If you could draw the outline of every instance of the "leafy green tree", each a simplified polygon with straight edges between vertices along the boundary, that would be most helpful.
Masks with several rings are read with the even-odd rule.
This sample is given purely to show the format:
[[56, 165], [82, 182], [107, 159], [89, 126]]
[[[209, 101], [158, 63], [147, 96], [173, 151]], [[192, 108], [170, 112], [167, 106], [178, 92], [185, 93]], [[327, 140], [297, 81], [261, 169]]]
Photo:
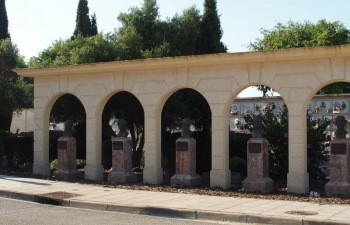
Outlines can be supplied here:
[[0, 0], [0, 40], [10, 38], [10, 35], [8, 31], [8, 20], [7, 13], [6, 9], [5, 0]]
[[199, 55], [200, 54], [223, 53], [227, 52], [227, 48], [221, 41], [223, 33], [220, 22], [220, 19], [217, 10], [217, 0], [204, 0], [204, 12], [201, 23], [200, 30], [200, 36], [197, 45]]
[[140, 8], [135, 7], [130, 9], [130, 13], [121, 13], [118, 17], [118, 19], [122, 25], [118, 30], [115, 35], [116, 46], [119, 50], [121, 54], [119, 59], [124, 60], [157, 57], [169, 56], [169, 43], [165, 39], [165, 24], [159, 20], [159, 14], [156, 0], [144, 0], [143, 6]]
[[[319, 20], [315, 25], [307, 21], [303, 23], [301, 23], [290, 21], [285, 24], [279, 23], [271, 30], [263, 29], [261, 31], [263, 38], [257, 40], [248, 45], [249, 49], [255, 51], [263, 51], [293, 48], [306, 47], [327, 46], [348, 44], [350, 39], [350, 31], [341, 23], [337, 21], [335, 22], [328, 22], [325, 20]], [[320, 93], [328, 93], [333, 90], [337, 90], [337, 93], [343, 93], [350, 88], [338, 89], [339, 85], [335, 84], [337, 87], [328, 86], [329, 90], [321, 90]], [[263, 97], [265, 97], [267, 92], [272, 90], [268, 87], [264, 86], [258, 86], [259, 90], [263, 91]]]
[[348, 82], [337, 82], [328, 85], [320, 89], [317, 93], [317, 95], [328, 94], [335, 94], [350, 93], [350, 86]]
[[315, 25], [307, 21], [303, 23], [301, 23], [290, 21], [285, 24], [279, 23], [271, 30], [263, 29], [261, 31], [262, 36], [263, 34], [263, 39], [258, 39], [254, 42], [249, 44], [249, 48], [254, 51], [260, 51], [305, 47], [328, 46], [345, 44], [349, 44], [349, 37], [350, 31], [341, 23], [337, 21], [335, 22], [328, 22], [325, 20], [319, 20]]
[[20, 63], [19, 61], [24, 59], [20, 56], [16, 45], [13, 45], [10, 39], [0, 40], [0, 103], [1, 107], [0, 112], [0, 129], [4, 130], [9, 131], [11, 126], [12, 118], [14, 112], [20, 113], [22, 108], [28, 108], [32, 107], [33, 103], [33, 85], [23, 78], [12, 71], [17, 65], [23, 66], [21, 61]]
[[192, 89], [187, 88], [178, 91], [173, 94], [167, 101], [163, 108], [162, 115], [162, 131], [172, 131], [176, 130], [181, 126], [183, 118], [187, 117], [192, 119], [197, 131], [210, 131], [211, 125], [211, 113], [210, 108], [207, 102], [201, 94], [196, 91]]
[[[174, 18], [161, 22], [156, 1], [157, 0], [144, 0], [142, 7], [132, 7], [128, 13], [122, 13], [117, 17], [122, 26], [114, 33], [105, 35], [99, 34], [92, 37], [85, 37], [82, 35], [78, 35], [70, 40], [61, 40], [57, 41], [51, 46], [40, 53], [38, 57], [31, 57], [29, 65], [32, 67], [43, 67], [67, 65], [118, 60], [124, 60], [145, 58], [171, 56], [190, 55], [198, 54], [197, 47], [197, 42], [200, 36], [201, 16], [196, 8], [192, 7], [184, 11], [182, 15], [175, 15]], [[180, 101], [173, 97], [174, 102], [169, 105], [177, 105], [174, 109], [180, 111], [181, 105], [179, 108], [177, 104], [190, 105], [192, 104], [197, 108], [194, 114], [189, 116], [196, 120], [196, 127], [203, 130], [210, 131], [211, 117], [200, 111], [205, 104], [207, 104], [204, 98], [200, 98], [195, 94], [185, 91], [182, 95], [189, 96]], [[139, 114], [135, 114], [134, 118], [129, 119], [128, 123], [132, 129], [139, 130], [131, 133], [140, 134], [143, 129], [138, 121], [142, 121], [145, 118], [138, 118]], [[111, 135], [108, 123], [112, 112], [108, 111], [103, 121], [104, 133]], [[135, 134], [135, 140], [139, 140], [138, 150], [134, 149], [137, 153], [133, 161], [136, 166], [138, 159], [140, 150], [142, 146], [142, 134], [139, 139]], [[168, 122], [175, 122], [170, 127], [175, 127], [177, 122], [169, 118]], [[181, 114], [180, 112], [174, 112], [177, 116]], [[129, 104], [126, 108], [134, 105]], [[118, 98], [120, 102], [124, 101]], [[115, 103], [115, 105], [123, 103]]]
[[106, 35], [99, 34], [91, 37], [84, 37], [80, 35], [73, 39], [61, 40], [55, 41], [53, 45], [44, 50], [36, 57], [32, 57], [29, 62], [29, 67], [48, 67], [55, 66], [72, 65], [86, 63], [104, 62], [116, 60], [117, 58], [117, 52], [113, 42], [110, 36]]
[[86, 0], [79, 0], [77, 12], [75, 29], [73, 35], [73, 37], [77, 37], [77, 36], [81, 35], [84, 37], [88, 37], [97, 34], [97, 30], [96, 15], [94, 14], [90, 21], [89, 12], [88, 1]]
[[194, 6], [184, 10], [182, 15], [177, 14], [172, 18], [167, 21], [167, 25], [166, 38], [170, 45], [170, 50], [169, 52], [170, 56], [178, 56], [193, 55], [198, 54], [196, 47], [197, 40], [199, 39], [201, 19], [201, 16], [198, 9], [197, 10]]
[[65, 122], [66, 120], [70, 120], [72, 121], [74, 126], [81, 123], [85, 120], [86, 115], [85, 114], [85, 110], [82, 104], [79, 99], [75, 96], [71, 94], [65, 94], [58, 99], [53, 106], [50, 113], [50, 121], [54, 121], [57, 123]]
[[319, 166], [328, 160], [326, 156], [325, 150], [329, 145], [328, 141], [329, 141], [328, 135], [325, 131], [330, 124], [331, 120], [326, 118], [322, 118], [314, 119], [313, 114], [309, 112], [307, 115], [307, 153], [308, 163], [307, 167], [311, 179], [322, 179], [326, 176], [321, 170]]
[[[285, 105], [278, 109], [281, 113], [273, 113], [276, 109], [274, 105], [263, 109], [259, 109], [263, 119], [263, 129], [264, 131], [263, 136], [269, 141], [269, 166], [270, 176], [274, 179], [278, 180], [285, 179], [288, 172], [288, 142], [289, 138], [288, 131], [288, 110]], [[307, 141], [308, 173], [310, 174], [310, 178], [315, 179], [323, 178], [324, 176], [319, 167], [320, 163], [326, 159], [325, 152], [327, 138], [327, 134], [324, 132], [326, 128], [330, 123], [330, 120], [325, 118], [314, 119], [312, 114], [308, 113], [307, 116]], [[246, 122], [245, 129], [252, 131], [253, 129], [253, 112], [248, 112], [242, 115]]]

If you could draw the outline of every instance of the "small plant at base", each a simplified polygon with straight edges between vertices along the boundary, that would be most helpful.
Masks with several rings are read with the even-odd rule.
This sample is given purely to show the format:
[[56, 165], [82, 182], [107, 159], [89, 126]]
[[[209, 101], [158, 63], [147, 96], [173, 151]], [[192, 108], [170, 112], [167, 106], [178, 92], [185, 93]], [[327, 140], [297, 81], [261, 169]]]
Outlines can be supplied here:
[[[86, 164], [86, 160], [82, 159], [76, 159], [76, 168], [78, 169], [82, 169], [84, 168]], [[58, 169], [58, 159], [55, 159], [51, 161], [50, 164], [50, 169]]]
[[50, 164], [50, 169], [58, 169], [58, 161], [59, 160], [55, 159], [51, 161]]

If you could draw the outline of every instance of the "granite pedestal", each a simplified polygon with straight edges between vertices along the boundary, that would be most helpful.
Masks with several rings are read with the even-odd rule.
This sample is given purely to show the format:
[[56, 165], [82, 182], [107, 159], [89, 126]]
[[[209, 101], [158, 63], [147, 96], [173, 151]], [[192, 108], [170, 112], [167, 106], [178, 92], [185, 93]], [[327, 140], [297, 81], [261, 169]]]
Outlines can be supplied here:
[[132, 183], [137, 181], [137, 176], [131, 171], [132, 169], [132, 142], [131, 138], [125, 137], [114, 137], [116, 138], [112, 138], [112, 170], [108, 176], [108, 182], [113, 183]]
[[255, 192], [268, 193], [274, 190], [274, 181], [269, 177], [268, 149], [269, 144], [267, 140], [263, 138], [251, 138], [247, 144], [247, 178], [243, 182], [243, 188], [247, 191], [251, 192]]
[[330, 142], [330, 180], [325, 186], [325, 194], [329, 196], [333, 196], [340, 195], [350, 197], [350, 156], [349, 152], [350, 148], [350, 141], [345, 139], [336, 139]]
[[53, 176], [61, 178], [80, 178], [82, 177], [80, 173], [76, 168], [76, 139], [73, 137], [68, 137], [62, 136], [64, 137], [59, 138], [57, 143], [58, 149], [58, 168], [57, 170], [53, 172]]
[[179, 138], [176, 142], [176, 174], [172, 177], [170, 181], [171, 185], [180, 186], [196, 186], [201, 184], [201, 178], [196, 172], [196, 140], [192, 138]]

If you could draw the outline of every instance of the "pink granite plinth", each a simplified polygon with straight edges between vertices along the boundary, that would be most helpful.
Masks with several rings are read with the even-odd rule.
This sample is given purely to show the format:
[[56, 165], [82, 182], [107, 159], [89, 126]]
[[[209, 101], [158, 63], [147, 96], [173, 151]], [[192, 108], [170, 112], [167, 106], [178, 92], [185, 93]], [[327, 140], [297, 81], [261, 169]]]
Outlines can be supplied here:
[[171, 181], [170, 181], [172, 185], [177, 186], [184, 186], [188, 187], [197, 186], [200, 184], [201, 184], [201, 178], [198, 174], [190, 175], [175, 174], [175, 175], [171, 177]]
[[53, 172], [53, 176], [60, 178], [82, 178], [82, 174], [76, 169], [76, 139], [73, 137], [66, 137], [62, 136], [64, 137], [59, 138], [57, 143], [58, 149], [58, 168], [57, 170]]
[[268, 193], [274, 190], [274, 182], [269, 176], [269, 172], [268, 165], [269, 167], [268, 156], [268, 145], [269, 145], [267, 140], [263, 138], [251, 138], [247, 144], [247, 178], [243, 181], [243, 185], [242, 185], [244, 189], [250, 192], [255, 192]]
[[325, 186], [325, 192], [327, 196], [335, 196], [339, 195], [349, 197], [350, 195], [350, 183], [348, 182], [343, 182], [337, 181], [339, 182], [329, 181]]
[[137, 176], [131, 171], [132, 169], [132, 142], [131, 138], [125, 137], [117, 137], [112, 139], [112, 170], [108, 176], [108, 182], [113, 183], [129, 183], [136, 182], [137, 180]]
[[179, 138], [176, 142], [176, 174], [172, 177], [170, 181], [171, 185], [182, 186], [198, 186], [201, 182], [201, 178], [196, 172], [196, 140], [192, 138]]
[[267, 177], [263, 178], [256, 178], [254, 179], [248, 178], [243, 181], [243, 188], [248, 191], [251, 192], [255, 192], [268, 193], [273, 191], [274, 189], [274, 182], [271, 178]]
[[343, 195], [349, 197], [350, 195], [350, 156], [349, 152], [350, 148], [350, 141], [345, 139], [336, 139], [330, 142], [330, 180], [325, 186], [325, 194], [329, 196]]

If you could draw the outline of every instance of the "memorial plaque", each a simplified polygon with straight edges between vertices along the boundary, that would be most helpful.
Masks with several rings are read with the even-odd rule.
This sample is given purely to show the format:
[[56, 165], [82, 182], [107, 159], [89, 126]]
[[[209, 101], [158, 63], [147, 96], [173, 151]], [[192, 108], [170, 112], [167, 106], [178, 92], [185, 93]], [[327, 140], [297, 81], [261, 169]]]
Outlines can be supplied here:
[[332, 143], [331, 146], [331, 154], [346, 154], [346, 144], [344, 143]]
[[123, 141], [113, 141], [113, 144], [112, 149], [115, 150], [124, 150]]
[[57, 143], [58, 149], [67, 149], [67, 141], [58, 141], [58, 145]]
[[261, 144], [259, 143], [249, 143], [248, 146], [248, 152], [251, 153], [261, 153]]
[[176, 150], [179, 151], [188, 151], [188, 142], [177, 142]]

